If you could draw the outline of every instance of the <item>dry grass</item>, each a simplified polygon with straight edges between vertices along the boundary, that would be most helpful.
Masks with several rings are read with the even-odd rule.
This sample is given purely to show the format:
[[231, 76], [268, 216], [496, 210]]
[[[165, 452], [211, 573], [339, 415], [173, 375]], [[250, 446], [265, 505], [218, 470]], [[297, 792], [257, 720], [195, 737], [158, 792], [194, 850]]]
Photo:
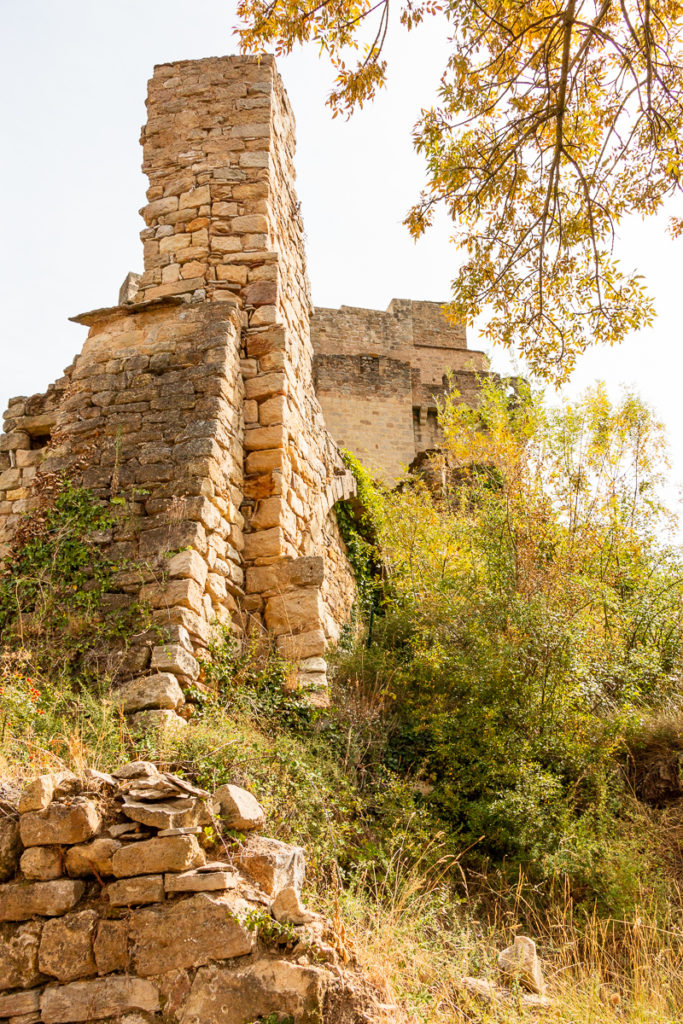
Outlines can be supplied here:
[[[465, 1023], [502, 1024], [539, 1019], [554, 1024], [678, 1024], [683, 1020], [683, 933], [680, 905], [663, 918], [644, 905], [629, 921], [601, 920], [597, 916], [577, 920], [572, 902], [565, 892], [548, 909], [535, 911], [524, 897], [524, 880], [504, 900], [490, 889], [487, 905], [481, 903], [481, 887], [476, 901], [465, 894], [459, 902], [446, 878], [455, 865], [443, 863], [425, 876], [420, 864], [407, 868], [398, 852], [389, 881], [376, 882], [369, 873], [354, 890], [323, 895], [329, 914], [344, 920], [344, 940], [387, 1000], [401, 1008], [391, 1019], [430, 1024]], [[545, 1008], [523, 1006], [522, 993], [515, 992], [493, 1003], [485, 1004], [465, 992], [460, 979], [467, 976], [500, 981], [496, 965], [498, 951], [511, 943], [516, 934], [532, 934], [542, 959], [551, 1005]]]

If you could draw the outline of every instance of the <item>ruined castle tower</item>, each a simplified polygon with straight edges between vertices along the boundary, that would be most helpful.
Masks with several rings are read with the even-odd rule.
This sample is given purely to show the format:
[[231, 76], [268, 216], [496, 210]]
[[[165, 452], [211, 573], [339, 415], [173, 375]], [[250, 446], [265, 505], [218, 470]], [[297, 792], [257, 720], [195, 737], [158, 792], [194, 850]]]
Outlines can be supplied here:
[[[313, 385], [309, 319], [312, 310], [294, 179], [294, 120], [273, 58], [228, 57], [157, 66], [148, 87], [148, 120], [142, 134], [149, 203], [143, 210], [144, 271], [137, 281], [128, 279], [120, 304], [73, 317], [90, 329], [82, 353], [45, 395], [10, 402], [0, 452], [0, 529], [7, 540], [22, 513], [31, 508], [39, 474], [65, 472], [104, 497], [119, 493], [129, 500], [137, 528], [113, 540], [114, 553], [143, 561], [152, 569], [138, 596], [151, 603], [178, 649], [151, 662], [190, 679], [197, 669], [192, 655], [207, 642], [211, 620], [230, 621], [241, 630], [253, 616], [274, 633], [284, 654], [298, 662], [301, 682], [319, 687], [325, 680], [324, 650], [348, 615], [355, 588], [332, 507], [354, 493], [355, 484], [325, 426]], [[137, 672], [151, 670], [142, 653]]]
[[355, 587], [333, 508], [355, 493], [355, 481], [343, 462], [337, 442], [347, 444], [388, 480], [437, 438], [434, 397], [450, 367], [460, 374], [459, 385], [473, 393], [474, 372], [485, 368], [481, 353], [467, 353], [464, 330], [448, 326], [437, 304], [394, 301], [386, 313], [364, 310], [320, 310], [314, 315], [315, 354], [311, 336], [312, 305], [306, 271], [302, 223], [294, 187], [294, 119], [272, 56], [213, 58], [158, 66], [148, 86], [148, 121], [142, 132], [148, 203], [143, 209], [144, 273], [127, 276], [117, 304], [72, 318], [90, 329], [81, 353], [47, 393], [10, 401], [0, 445], [0, 548], [10, 540], [22, 514], [35, 506], [39, 480], [61, 472], [105, 498], [124, 496], [132, 516], [107, 542], [113, 555], [147, 567], [142, 580], [132, 573], [119, 579], [121, 601], [140, 598], [152, 607], [169, 643], [142, 647], [129, 662], [130, 675], [171, 674], [182, 684], [191, 683], [199, 671], [194, 655], [206, 645], [212, 621], [227, 623], [238, 633], [257, 622], [273, 633], [283, 654], [298, 665], [299, 684], [319, 689], [325, 685], [325, 650], [349, 615]]

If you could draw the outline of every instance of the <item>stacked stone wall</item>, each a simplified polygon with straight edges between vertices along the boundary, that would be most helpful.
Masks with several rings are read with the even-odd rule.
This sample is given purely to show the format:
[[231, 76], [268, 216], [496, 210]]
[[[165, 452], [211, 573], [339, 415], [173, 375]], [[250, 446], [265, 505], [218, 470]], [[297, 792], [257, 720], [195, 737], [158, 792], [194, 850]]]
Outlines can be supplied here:
[[305, 873], [304, 849], [261, 835], [267, 820], [255, 796], [235, 785], [224, 785], [212, 794], [140, 760], [124, 766], [112, 775], [87, 769], [80, 777], [67, 771], [37, 777], [19, 793], [5, 784], [0, 790], [0, 1020], [5, 1024], [73, 1024], [85, 1021], [123, 1021], [136, 1024], [245, 1024], [273, 1016], [300, 1024], [359, 1024], [380, 1000], [358, 973], [341, 965], [349, 960], [330, 923], [300, 903]]

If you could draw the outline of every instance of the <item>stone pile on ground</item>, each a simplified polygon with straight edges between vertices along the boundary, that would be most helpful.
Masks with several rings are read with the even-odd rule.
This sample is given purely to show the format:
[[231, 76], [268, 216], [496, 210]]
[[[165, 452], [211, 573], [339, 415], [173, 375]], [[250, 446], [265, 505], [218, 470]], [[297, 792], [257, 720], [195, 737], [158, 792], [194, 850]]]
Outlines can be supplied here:
[[535, 943], [531, 938], [524, 936], [516, 936], [512, 945], [501, 951], [498, 957], [498, 967], [501, 977], [502, 985], [488, 978], [465, 977], [461, 979], [461, 985], [464, 991], [478, 1000], [489, 1003], [506, 1003], [515, 991], [523, 1006], [530, 1008], [546, 1008], [552, 1005], [552, 1001], [546, 994], [546, 985]]
[[89, 770], [81, 777], [69, 772], [41, 775], [13, 798], [6, 788], [0, 795], [0, 1002], [0, 1021], [27, 1024], [117, 1020], [132, 1024], [160, 1021], [175, 1024], [244, 1024], [273, 1015], [293, 1019], [296, 1024], [350, 1024], [378, 1019], [376, 998], [357, 973], [340, 965], [340, 953], [330, 924], [300, 903], [305, 867], [303, 848], [253, 833], [265, 825], [265, 814], [254, 796], [237, 786], [226, 785], [210, 793], [148, 762], [136, 761], [110, 774]]

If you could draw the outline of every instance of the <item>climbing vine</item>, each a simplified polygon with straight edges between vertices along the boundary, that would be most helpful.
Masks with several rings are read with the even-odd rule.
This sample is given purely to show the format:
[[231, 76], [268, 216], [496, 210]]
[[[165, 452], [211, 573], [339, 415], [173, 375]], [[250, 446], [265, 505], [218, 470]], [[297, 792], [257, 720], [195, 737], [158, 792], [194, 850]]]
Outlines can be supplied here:
[[360, 612], [365, 616], [380, 604], [383, 592], [381, 558], [378, 546], [379, 530], [383, 515], [383, 505], [381, 493], [368, 471], [352, 453], [343, 449], [342, 454], [345, 463], [356, 479], [357, 493], [354, 499], [339, 502], [335, 507], [339, 528], [347, 548], [347, 556], [353, 569], [358, 590], [358, 603]]

